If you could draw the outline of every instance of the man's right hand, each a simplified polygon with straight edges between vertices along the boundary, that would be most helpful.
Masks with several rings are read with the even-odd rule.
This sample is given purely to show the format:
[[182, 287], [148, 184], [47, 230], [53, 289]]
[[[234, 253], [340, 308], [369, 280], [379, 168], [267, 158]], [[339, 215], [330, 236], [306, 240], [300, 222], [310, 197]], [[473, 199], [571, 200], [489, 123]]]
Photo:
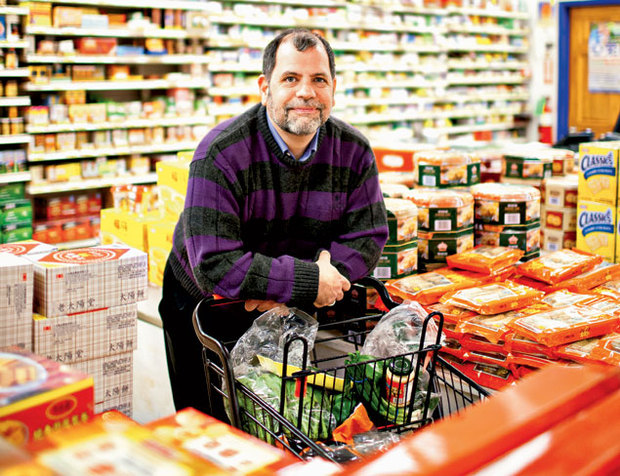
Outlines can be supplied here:
[[331, 255], [327, 250], [323, 250], [320, 254], [316, 262], [319, 267], [319, 285], [317, 297], [313, 305], [318, 308], [332, 305], [337, 301], [341, 300], [344, 296], [344, 292], [348, 291], [351, 286], [350, 282], [331, 264]]

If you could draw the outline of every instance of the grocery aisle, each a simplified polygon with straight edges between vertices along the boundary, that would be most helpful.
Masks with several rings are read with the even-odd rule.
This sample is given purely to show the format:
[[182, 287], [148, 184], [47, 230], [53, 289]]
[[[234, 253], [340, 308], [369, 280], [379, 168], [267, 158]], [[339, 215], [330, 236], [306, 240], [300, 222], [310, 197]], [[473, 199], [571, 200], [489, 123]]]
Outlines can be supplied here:
[[175, 412], [169, 381], [162, 330], [157, 309], [161, 289], [154, 286], [149, 286], [147, 300], [140, 303], [138, 307], [138, 347], [134, 356], [134, 378], [133, 419], [142, 424], [170, 415]]

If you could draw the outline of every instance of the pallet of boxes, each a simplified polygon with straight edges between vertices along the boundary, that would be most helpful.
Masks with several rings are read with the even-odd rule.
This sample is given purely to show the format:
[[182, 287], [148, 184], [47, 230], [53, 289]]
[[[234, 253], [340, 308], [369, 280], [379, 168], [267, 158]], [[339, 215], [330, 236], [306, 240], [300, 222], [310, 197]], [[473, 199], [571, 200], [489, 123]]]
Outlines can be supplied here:
[[33, 261], [55, 250], [53, 246], [30, 240], [0, 245], [0, 438], [19, 448], [33, 441], [40, 440], [52, 432], [88, 421], [94, 415], [93, 379], [86, 374], [33, 351], [36, 335], [33, 331], [33, 299], [35, 294], [36, 270]]
[[69, 250], [47, 252], [27, 255], [34, 272], [33, 301], [34, 318], [30, 310], [31, 347], [34, 353], [52, 361], [68, 365], [94, 378], [94, 409], [96, 413], [111, 409], [117, 409], [130, 416], [132, 412], [133, 382], [133, 353], [137, 347], [137, 302], [146, 298], [147, 276], [147, 254], [123, 244], [116, 244]]

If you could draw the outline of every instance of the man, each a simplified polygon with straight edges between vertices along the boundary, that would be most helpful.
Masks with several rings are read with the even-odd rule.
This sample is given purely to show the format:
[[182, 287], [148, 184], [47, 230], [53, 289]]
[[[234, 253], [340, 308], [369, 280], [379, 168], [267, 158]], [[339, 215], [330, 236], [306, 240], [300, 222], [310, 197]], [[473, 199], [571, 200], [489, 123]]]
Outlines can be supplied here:
[[[243, 300], [247, 311], [265, 311], [281, 303], [309, 310], [330, 305], [341, 299], [353, 281], [371, 273], [379, 258], [387, 237], [386, 215], [372, 152], [367, 140], [355, 129], [330, 116], [336, 84], [334, 54], [328, 43], [321, 37], [307, 30], [296, 29], [283, 32], [266, 47], [263, 58], [263, 72], [258, 81], [262, 102], [239, 116], [224, 122], [210, 131], [197, 147], [191, 164], [185, 207], [174, 233], [174, 244], [164, 273], [163, 296], [160, 307], [165, 336], [169, 370], [175, 406], [179, 409], [189, 406], [208, 412], [200, 345], [192, 328], [191, 315], [198, 301], [213, 293], [229, 298]], [[226, 320], [209, 320], [208, 325], [215, 334], [242, 335], [248, 322], [230, 315]]]

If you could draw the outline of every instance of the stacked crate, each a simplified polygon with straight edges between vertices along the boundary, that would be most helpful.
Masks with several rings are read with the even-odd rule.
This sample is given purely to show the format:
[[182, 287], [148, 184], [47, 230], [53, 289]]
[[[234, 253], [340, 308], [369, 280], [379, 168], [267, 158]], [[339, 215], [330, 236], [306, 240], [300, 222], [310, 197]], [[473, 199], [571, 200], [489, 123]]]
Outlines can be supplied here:
[[563, 248], [572, 249], [576, 243], [577, 194], [578, 184], [578, 177], [575, 173], [561, 177], [553, 177], [543, 180], [541, 213], [542, 237], [542, 249], [548, 251], [556, 251]]

